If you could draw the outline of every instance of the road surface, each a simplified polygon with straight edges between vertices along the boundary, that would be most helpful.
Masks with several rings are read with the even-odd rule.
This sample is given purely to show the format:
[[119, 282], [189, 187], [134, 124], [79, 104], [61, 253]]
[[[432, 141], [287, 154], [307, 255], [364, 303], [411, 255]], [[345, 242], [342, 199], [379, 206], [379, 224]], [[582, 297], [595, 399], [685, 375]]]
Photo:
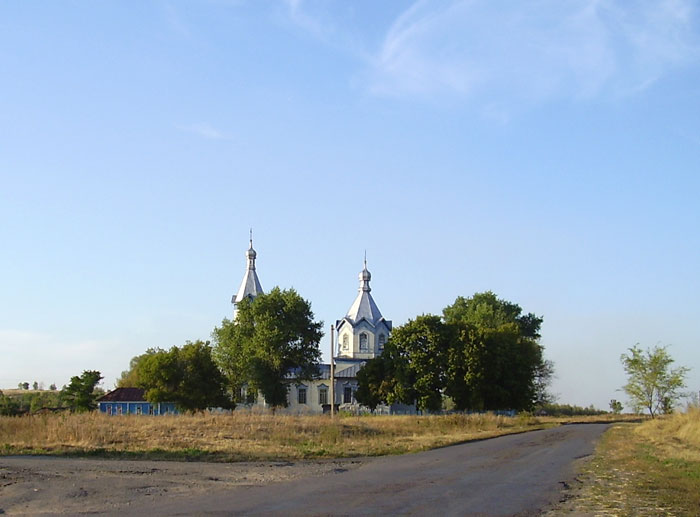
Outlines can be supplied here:
[[560, 500], [562, 490], [575, 476], [576, 460], [589, 456], [593, 451], [595, 442], [606, 428], [608, 424], [579, 424], [480, 441], [414, 454], [372, 460], [354, 469], [264, 486], [241, 487], [175, 500], [163, 498], [129, 508], [129, 513], [155, 515], [342, 515], [454, 515], [521, 516], [538, 515]]

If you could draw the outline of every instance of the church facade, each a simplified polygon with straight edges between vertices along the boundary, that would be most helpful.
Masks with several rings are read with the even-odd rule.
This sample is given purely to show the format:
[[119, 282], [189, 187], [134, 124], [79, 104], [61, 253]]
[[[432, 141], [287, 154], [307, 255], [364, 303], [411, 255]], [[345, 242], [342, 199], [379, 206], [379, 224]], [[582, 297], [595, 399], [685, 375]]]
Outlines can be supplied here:
[[[295, 413], [322, 413], [330, 411], [331, 403], [338, 409], [357, 413], [362, 410], [355, 398], [357, 387], [357, 373], [367, 361], [381, 354], [392, 330], [392, 322], [384, 318], [371, 294], [371, 274], [367, 268], [367, 262], [365, 257], [364, 266], [359, 275], [359, 289], [355, 299], [344, 317], [336, 322], [335, 329], [337, 333], [333, 360], [336, 369], [332, 380], [330, 364], [319, 364], [319, 373], [316, 378], [299, 382], [295, 380], [294, 372], [290, 372], [290, 382], [288, 386], [288, 406], [285, 411]], [[256, 270], [255, 262], [257, 254], [253, 248], [251, 235], [250, 246], [246, 252], [247, 268], [237, 293], [232, 298], [235, 319], [237, 312], [237, 304], [246, 299], [253, 299], [263, 292]], [[393, 405], [380, 407], [378, 411], [384, 413], [415, 413], [414, 406]], [[265, 406], [263, 398], [259, 397], [252, 406]], [[333, 383], [334, 401], [330, 401], [331, 393], [331, 383]]]

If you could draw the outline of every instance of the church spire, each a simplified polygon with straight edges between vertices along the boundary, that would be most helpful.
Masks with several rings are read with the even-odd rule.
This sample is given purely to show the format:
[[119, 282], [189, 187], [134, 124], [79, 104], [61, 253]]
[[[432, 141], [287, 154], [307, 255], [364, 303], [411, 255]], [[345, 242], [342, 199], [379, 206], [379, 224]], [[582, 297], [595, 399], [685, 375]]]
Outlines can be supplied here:
[[392, 328], [392, 323], [383, 317], [371, 294], [370, 282], [372, 277], [367, 265], [366, 250], [362, 270], [359, 275], [359, 287], [357, 296], [343, 319], [338, 321], [336, 325], [339, 338], [339, 356], [348, 359], [370, 359], [382, 353], [384, 346]]
[[371, 274], [367, 268], [366, 250], [365, 252], [363, 268], [359, 275], [360, 285], [359, 292], [365, 292], [369, 293], [371, 290], [369, 283], [371, 280]]
[[237, 294], [233, 295], [231, 302], [234, 306], [234, 319], [237, 313], [237, 305], [245, 299], [253, 299], [258, 295], [264, 293], [257, 275], [255, 263], [257, 254], [253, 247], [252, 236], [252, 228], [250, 231], [250, 245], [246, 252], [247, 264], [247, 268]]
[[253, 247], [252, 228], [250, 230], [250, 244], [249, 248], [246, 253], [246, 256], [248, 260], [248, 270], [255, 270], [255, 261], [257, 254]]

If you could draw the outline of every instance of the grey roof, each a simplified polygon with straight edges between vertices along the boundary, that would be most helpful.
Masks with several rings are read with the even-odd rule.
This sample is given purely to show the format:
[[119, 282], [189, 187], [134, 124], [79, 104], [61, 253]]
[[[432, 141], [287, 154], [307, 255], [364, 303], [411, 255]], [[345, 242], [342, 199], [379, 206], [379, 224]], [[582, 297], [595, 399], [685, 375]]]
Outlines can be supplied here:
[[356, 378], [358, 373], [360, 369], [364, 366], [365, 362], [358, 362], [340, 370], [335, 372], [335, 378]]
[[[359, 273], [360, 286], [357, 296], [344, 319], [348, 319], [353, 326], [357, 323], [364, 319], [373, 326], [376, 326], [380, 321], [384, 319], [379, 309], [370, 293], [371, 289], [369, 283], [371, 279], [371, 275], [367, 268], [365, 260], [364, 269]], [[390, 322], [388, 324], [390, 328]]]
[[[341, 378], [354, 378], [357, 376], [357, 372], [363, 367], [367, 360], [349, 360], [345, 358], [338, 358], [337, 360], [334, 374], [336, 379]], [[318, 380], [326, 380], [330, 379], [330, 364], [318, 364], [318, 374], [314, 378]], [[285, 378], [291, 380], [296, 378], [300, 372], [300, 368], [291, 368], [286, 373]]]
[[254, 298], [258, 295], [264, 293], [256, 272], [255, 261], [257, 255], [253, 247], [251, 238], [249, 249], [246, 251], [247, 263], [247, 268], [237, 294], [232, 297], [232, 303], [236, 304], [247, 298]]

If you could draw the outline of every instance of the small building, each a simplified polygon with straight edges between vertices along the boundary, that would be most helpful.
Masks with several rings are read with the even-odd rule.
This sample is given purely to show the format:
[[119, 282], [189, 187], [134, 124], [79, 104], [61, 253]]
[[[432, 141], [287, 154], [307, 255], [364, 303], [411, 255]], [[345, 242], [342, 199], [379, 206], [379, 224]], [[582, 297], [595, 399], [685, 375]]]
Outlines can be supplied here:
[[174, 402], [150, 403], [145, 398], [145, 391], [140, 388], [117, 388], [111, 391], [97, 399], [99, 412], [111, 415], [125, 415], [129, 414], [142, 415], [155, 415], [178, 414], [179, 412]]

